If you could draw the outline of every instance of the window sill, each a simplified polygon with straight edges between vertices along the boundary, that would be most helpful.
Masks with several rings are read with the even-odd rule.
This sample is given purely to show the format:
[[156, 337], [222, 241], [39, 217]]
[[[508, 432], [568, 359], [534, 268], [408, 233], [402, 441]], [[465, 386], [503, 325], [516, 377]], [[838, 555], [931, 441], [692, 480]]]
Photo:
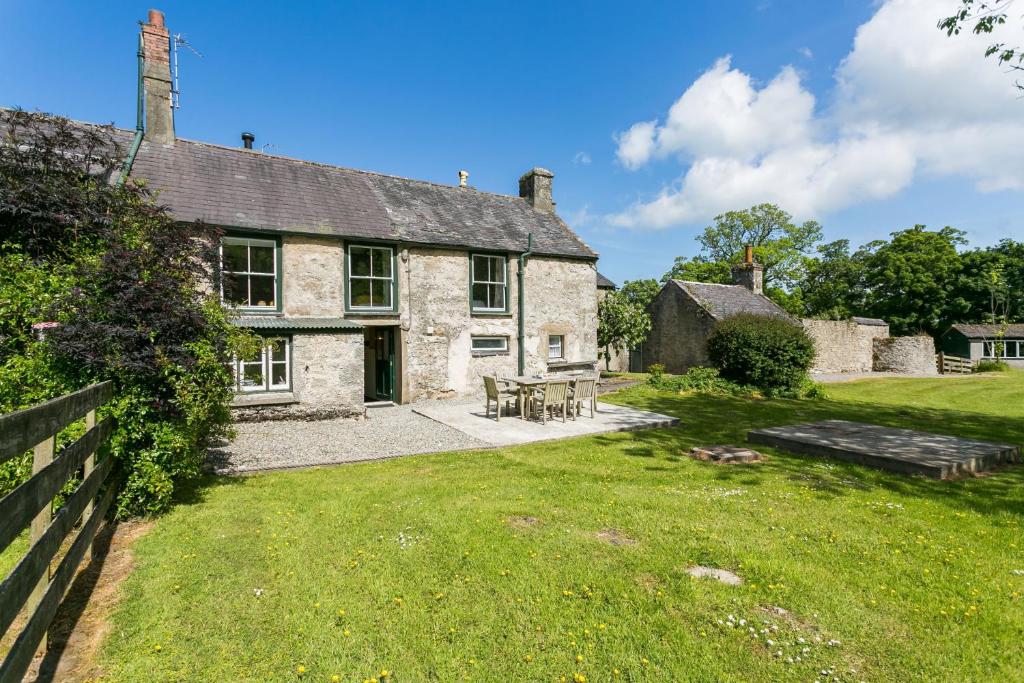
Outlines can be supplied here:
[[474, 317], [501, 318], [511, 318], [513, 314], [509, 311], [503, 311], [497, 310], [493, 311], [483, 310], [471, 310], [471, 316]]
[[237, 394], [230, 404], [231, 408], [276, 405], [286, 405], [299, 403], [291, 391], [275, 391], [273, 392], [255, 392], [247, 394]]
[[471, 356], [475, 357], [508, 356], [510, 351], [506, 350], [500, 351], [471, 351]]
[[599, 360], [587, 361], [568, 361], [564, 359], [549, 359], [547, 364], [548, 370], [593, 370], [597, 368]]
[[395, 310], [382, 310], [360, 309], [345, 309], [345, 316], [391, 316], [395, 317], [399, 316], [399, 311]]

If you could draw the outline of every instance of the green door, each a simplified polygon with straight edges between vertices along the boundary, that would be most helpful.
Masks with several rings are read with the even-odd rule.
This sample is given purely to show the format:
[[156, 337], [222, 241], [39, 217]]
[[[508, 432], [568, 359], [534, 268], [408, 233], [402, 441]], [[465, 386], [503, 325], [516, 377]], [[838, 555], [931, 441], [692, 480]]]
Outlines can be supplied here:
[[380, 327], [375, 329], [375, 376], [376, 398], [380, 400], [394, 400], [394, 372], [395, 364], [394, 329], [390, 327]]

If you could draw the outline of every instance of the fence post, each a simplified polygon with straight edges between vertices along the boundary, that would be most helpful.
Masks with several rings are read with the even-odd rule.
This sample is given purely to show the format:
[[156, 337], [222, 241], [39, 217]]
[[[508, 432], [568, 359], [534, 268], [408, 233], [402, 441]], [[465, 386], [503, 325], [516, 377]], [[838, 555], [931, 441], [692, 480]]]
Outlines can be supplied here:
[[[35, 446], [33, 453], [33, 474], [37, 473], [53, 461], [55, 449], [55, 436], [51, 436]], [[30, 527], [30, 545], [34, 544], [40, 539], [52, 520], [52, 501], [49, 501], [33, 520]], [[28, 601], [29, 614], [33, 613], [41, 601], [49, 584], [51, 569], [49, 565], [39, 580]], [[48, 643], [48, 638], [45, 632], [40, 642], [41, 649], [46, 651]]]
[[[96, 452], [94, 450], [86, 459], [84, 463], [82, 482], [86, 481], [94, 469], [95, 465]], [[85, 426], [87, 432], [95, 427], [96, 423], [96, 410], [94, 409], [87, 412], [85, 419]], [[90, 500], [86, 506], [82, 518], [82, 524], [83, 526], [88, 522], [92, 515], [94, 507], [94, 500]], [[89, 543], [83, 558], [86, 565], [91, 564], [93, 553], [94, 541]]]
[[944, 353], [940, 352], [938, 355], [938, 370], [939, 374], [945, 374], [945, 360]]

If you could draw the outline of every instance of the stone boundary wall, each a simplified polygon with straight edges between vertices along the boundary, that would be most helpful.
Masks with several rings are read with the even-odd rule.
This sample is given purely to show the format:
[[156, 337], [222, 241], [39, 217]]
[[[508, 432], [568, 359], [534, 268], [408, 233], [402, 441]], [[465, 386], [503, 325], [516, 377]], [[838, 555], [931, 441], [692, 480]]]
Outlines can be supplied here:
[[856, 373], [871, 372], [874, 365], [874, 339], [889, 337], [889, 327], [880, 325], [864, 325], [851, 320], [825, 320], [803, 319], [802, 323], [809, 336], [813, 339], [816, 353], [811, 373]]
[[920, 335], [919, 336], [893, 337], [882, 339], [876, 339], [874, 343], [874, 372], [889, 372], [905, 374], [916, 374], [933, 375], [938, 374], [936, 363], [934, 342], [930, 336]]

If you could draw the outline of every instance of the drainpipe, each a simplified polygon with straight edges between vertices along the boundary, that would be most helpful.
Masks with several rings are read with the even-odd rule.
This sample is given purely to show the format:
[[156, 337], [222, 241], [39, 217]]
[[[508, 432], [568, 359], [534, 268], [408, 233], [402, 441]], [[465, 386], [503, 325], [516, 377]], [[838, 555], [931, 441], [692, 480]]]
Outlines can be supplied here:
[[528, 234], [528, 244], [526, 252], [519, 255], [518, 279], [518, 373], [521, 377], [525, 372], [525, 297], [524, 284], [526, 260], [533, 252], [533, 241], [532, 232]]
[[144, 101], [143, 86], [144, 64], [143, 38], [140, 31], [137, 56], [138, 62], [137, 107], [137, 120], [135, 134], [128, 153], [115, 186], [121, 187], [124, 183], [131, 169], [142, 141], [144, 133]]

